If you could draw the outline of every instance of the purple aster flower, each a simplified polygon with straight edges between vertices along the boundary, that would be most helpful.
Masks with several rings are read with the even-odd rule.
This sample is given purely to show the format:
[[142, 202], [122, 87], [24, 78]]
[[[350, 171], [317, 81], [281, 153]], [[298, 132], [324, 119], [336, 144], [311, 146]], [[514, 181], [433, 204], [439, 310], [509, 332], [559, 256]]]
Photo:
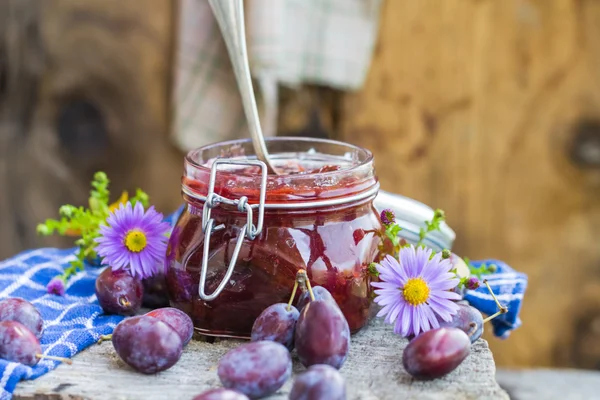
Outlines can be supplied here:
[[60, 277], [55, 277], [48, 283], [47, 288], [47, 293], [51, 294], [55, 294], [60, 296], [64, 295], [65, 291], [65, 285], [63, 281]]
[[390, 209], [384, 209], [381, 213], [380, 218], [383, 224], [386, 225], [390, 225], [395, 223], [395, 213]]
[[434, 257], [430, 259], [432, 249], [416, 248], [412, 245], [399, 250], [399, 261], [388, 255], [377, 267], [381, 282], [372, 282], [372, 286], [378, 288], [375, 292], [377, 296], [375, 302], [384, 307], [378, 313], [377, 317], [386, 316], [385, 323], [394, 324], [394, 332], [405, 337], [418, 334], [439, 327], [438, 318], [448, 322], [458, 310], [458, 305], [451, 300], [460, 300], [461, 295], [450, 291], [458, 285], [459, 281], [454, 273], [450, 272], [452, 265], [448, 259], [442, 259], [441, 253], [437, 253]]
[[143, 206], [138, 202], [133, 208], [129, 201], [111, 213], [107, 219], [107, 225], [100, 227], [101, 236], [97, 238], [97, 253], [103, 257], [103, 264], [109, 265], [114, 269], [128, 269], [133, 277], [137, 276], [143, 279], [154, 275], [164, 261], [167, 246], [165, 234], [171, 229], [169, 223], [163, 221], [163, 216], [151, 206], [145, 213]]

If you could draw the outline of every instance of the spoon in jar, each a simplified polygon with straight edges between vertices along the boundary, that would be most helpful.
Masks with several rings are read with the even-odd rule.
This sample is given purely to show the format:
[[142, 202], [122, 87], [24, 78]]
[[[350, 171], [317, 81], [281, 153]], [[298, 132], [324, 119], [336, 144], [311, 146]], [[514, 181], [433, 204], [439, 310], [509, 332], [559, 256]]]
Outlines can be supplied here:
[[226, 44], [236, 78], [242, 99], [243, 108], [249, 125], [249, 129], [253, 145], [257, 158], [265, 163], [269, 174], [278, 174], [270, 161], [260, 122], [250, 74], [245, 37], [244, 14], [243, 4], [242, 0], [209, 0], [210, 5], [216, 18]]

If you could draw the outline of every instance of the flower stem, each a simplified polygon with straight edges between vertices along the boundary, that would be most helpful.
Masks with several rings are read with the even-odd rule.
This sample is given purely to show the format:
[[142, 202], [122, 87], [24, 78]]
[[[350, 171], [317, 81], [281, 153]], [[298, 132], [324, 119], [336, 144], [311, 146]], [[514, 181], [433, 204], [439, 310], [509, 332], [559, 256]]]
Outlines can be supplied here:
[[41, 359], [46, 359], [58, 361], [71, 365], [72, 365], [73, 361], [67, 358], [52, 356], [40, 354], [35, 354], [36, 358]]
[[287, 311], [290, 311], [293, 300], [295, 297], [298, 286], [298, 279], [296, 279], [294, 285], [292, 293], [287, 306]]

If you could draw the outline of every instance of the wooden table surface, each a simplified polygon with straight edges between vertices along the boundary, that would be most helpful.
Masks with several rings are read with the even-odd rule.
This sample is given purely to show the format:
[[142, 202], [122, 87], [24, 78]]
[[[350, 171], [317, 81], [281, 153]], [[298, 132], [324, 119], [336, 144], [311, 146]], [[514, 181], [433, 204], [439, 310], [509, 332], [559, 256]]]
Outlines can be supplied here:
[[[240, 342], [226, 339], [213, 344], [201, 341], [193, 340], [186, 348], [179, 362], [172, 368], [159, 374], [148, 376], [137, 373], [125, 365], [116, 354], [110, 341], [92, 346], [75, 357], [73, 365], [61, 365], [57, 369], [34, 381], [25, 381], [18, 384], [14, 396], [14, 400], [70, 399], [117, 400], [152, 400], [157, 399], [190, 400], [196, 395], [210, 388], [221, 387], [216, 371], [218, 362], [222, 355]], [[341, 371], [346, 378], [349, 400], [420, 399], [469, 399], [508, 400], [508, 396], [495, 381], [495, 365], [486, 341], [480, 340], [474, 344], [470, 355], [455, 371], [443, 378], [428, 382], [414, 381], [403, 369], [401, 355], [407, 341], [393, 334], [391, 326], [383, 324], [380, 319], [376, 319], [366, 328], [352, 337], [352, 343], [349, 356]], [[286, 399], [292, 384], [290, 379], [270, 400]], [[294, 374], [304, 370], [294, 355]]]

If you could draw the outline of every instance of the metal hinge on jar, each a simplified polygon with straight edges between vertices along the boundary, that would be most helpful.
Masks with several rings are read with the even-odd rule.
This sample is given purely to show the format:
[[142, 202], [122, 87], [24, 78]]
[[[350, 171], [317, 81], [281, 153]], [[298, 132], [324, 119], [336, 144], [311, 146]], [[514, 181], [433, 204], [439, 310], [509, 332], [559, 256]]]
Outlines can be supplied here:
[[[267, 181], [267, 168], [264, 162], [257, 160], [249, 160], [239, 161], [224, 159], [216, 159], [211, 167], [211, 172], [207, 194], [202, 213], [202, 230], [205, 236], [204, 238], [203, 253], [199, 285], [199, 295], [202, 300], [207, 301], [214, 300], [222, 291], [229, 281], [238, 258], [245, 237], [249, 240], [253, 240], [260, 235], [263, 227], [264, 211]], [[217, 207], [222, 204], [236, 207], [241, 212], [246, 212], [247, 218], [246, 224], [241, 228], [227, 271], [222, 281], [212, 294], [205, 294], [205, 284], [208, 266], [210, 236], [213, 232], [226, 228], [222, 225], [214, 227], [214, 220], [211, 216], [211, 212], [213, 208]], [[218, 165], [232, 165], [257, 166], [261, 168], [261, 178], [259, 200], [258, 204], [250, 205], [246, 196], [243, 196], [238, 199], [230, 199], [214, 193], [214, 189]], [[253, 208], [258, 208], [258, 218], [256, 227], [253, 223]], [[190, 252], [185, 261], [185, 265], [194, 252]]]

